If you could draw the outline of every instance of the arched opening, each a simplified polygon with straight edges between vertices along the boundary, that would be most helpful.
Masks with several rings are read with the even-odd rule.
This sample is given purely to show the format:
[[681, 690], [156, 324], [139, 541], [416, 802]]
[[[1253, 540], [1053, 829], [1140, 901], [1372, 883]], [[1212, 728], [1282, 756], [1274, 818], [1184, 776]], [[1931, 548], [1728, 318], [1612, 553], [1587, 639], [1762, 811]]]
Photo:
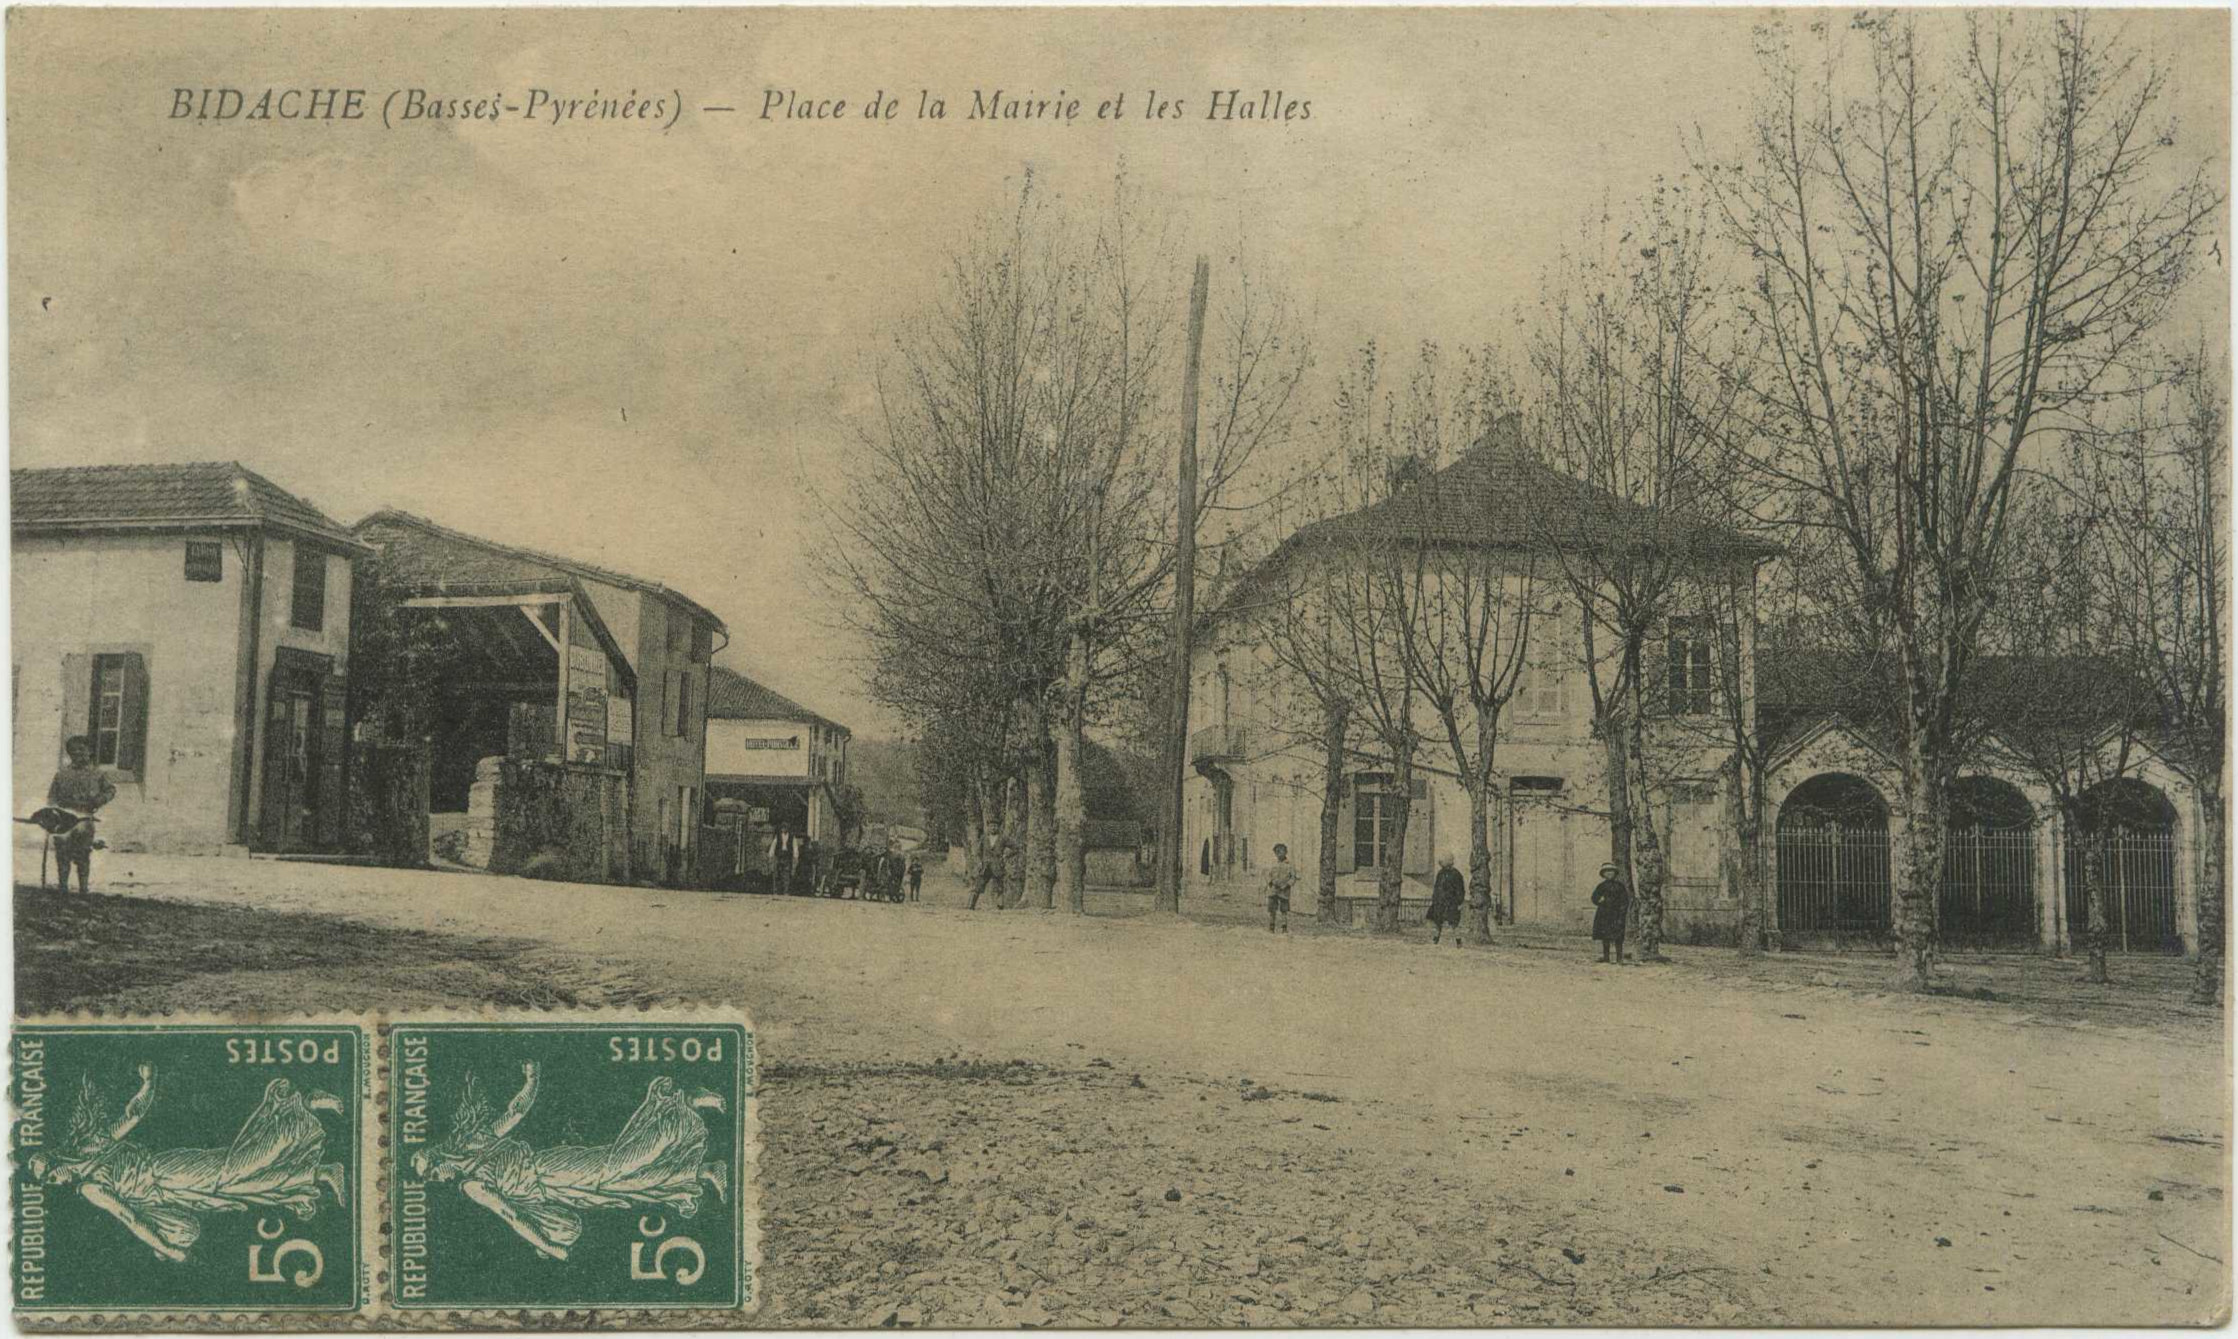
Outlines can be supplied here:
[[1782, 804], [1776, 830], [1776, 871], [1782, 939], [1791, 947], [1803, 940], [1830, 939], [1841, 945], [1855, 940], [1880, 941], [1888, 935], [1890, 907], [1889, 808], [1871, 784], [1851, 774], [1827, 773], [1810, 778], [1793, 789]]
[[1948, 946], [1967, 948], [2012, 947], [2030, 945], [2039, 937], [2034, 868], [2034, 811], [2022, 793], [2011, 784], [1991, 776], [1961, 777], [1950, 786], [1942, 881], [1938, 903], [1940, 940]]
[[2128, 952], [2182, 953], [2183, 946], [2177, 925], [2175, 807], [2159, 789], [2137, 778], [2121, 777], [2098, 784], [2080, 796], [2066, 841], [2066, 910], [2070, 941], [2084, 945], [2089, 933], [2089, 895], [2094, 880], [2101, 889], [2109, 950]]

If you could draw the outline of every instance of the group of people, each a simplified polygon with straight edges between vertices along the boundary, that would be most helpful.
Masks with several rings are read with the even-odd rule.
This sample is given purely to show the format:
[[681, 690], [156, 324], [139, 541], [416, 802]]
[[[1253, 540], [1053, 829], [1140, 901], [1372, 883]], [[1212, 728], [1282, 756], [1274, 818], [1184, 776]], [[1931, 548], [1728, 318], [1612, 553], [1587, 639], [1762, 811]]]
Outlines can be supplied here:
[[[1591, 902], [1595, 909], [1592, 932], [1602, 949], [1601, 962], [1609, 962], [1612, 947], [1617, 964], [1625, 961], [1623, 949], [1628, 917], [1630, 894], [1617, 865], [1609, 863], [1600, 866], [1600, 881], [1591, 893]], [[1452, 931], [1456, 947], [1461, 945], [1460, 922], [1467, 889], [1451, 853], [1442, 856], [1426, 918], [1433, 930], [1433, 944], [1440, 943], [1445, 932]], [[1298, 880], [1297, 869], [1289, 863], [1287, 845], [1279, 842], [1273, 846], [1274, 862], [1267, 876], [1268, 931], [1288, 933], [1292, 896]]]
[[[815, 894], [824, 872], [820, 863], [828, 854], [820, 844], [804, 834], [793, 834], [788, 827], [780, 826], [766, 849], [771, 871], [771, 890], [778, 895]], [[906, 901], [920, 901], [923, 872], [922, 856], [914, 852], [904, 857], [890, 851], [882, 851], [866, 860], [863, 872], [865, 879], [875, 879], [879, 887], [906, 887]]]

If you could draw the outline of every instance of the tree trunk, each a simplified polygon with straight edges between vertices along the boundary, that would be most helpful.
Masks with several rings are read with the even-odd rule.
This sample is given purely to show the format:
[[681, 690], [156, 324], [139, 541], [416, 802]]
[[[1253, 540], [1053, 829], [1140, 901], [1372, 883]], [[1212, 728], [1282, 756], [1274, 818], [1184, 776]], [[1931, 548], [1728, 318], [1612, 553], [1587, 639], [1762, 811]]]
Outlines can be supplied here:
[[1040, 723], [1028, 765], [1028, 855], [1026, 899], [1036, 909], [1053, 909], [1057, 858], [1055, 823], [1055, 764], [1045, 715]]
[[1058, 890], [1066, 907], [1075, 914], [1084, 913], [1086, 876], [1085, 795], [1081, 770], [1083, 751], [1084, 709], [1087, 674], [1086, 639], [1075, 633], [1068, 656], [1068, 670], [1057, 733], [1055, 792]]
[[2086, 922], [2086, 982], [2108, 986], [2111, 982], [2108, 959], [2109, 926], [2105, 904], [2105, 869], [2107, 857], [2106, 839], [2098, 831], [2092, 830], [2084, 834], [2085, 857], [2082, 863], [2085, 888]]
[[2213, 1007], [2220, 1001], [2224, 971], [2224, 930], [2226, 911], [2224, 808], [2219, 760], [2200, 788], [2200, 807], [2205, 819], [2195, 891], [2196, 952], [2191, 1002]]
[[1632, 884], [1632, 861], [1630, 789], [1626, 754], [1619, 725], [1614, 720], [1603, 720], [1598, 727], [1604, 747], [1609, 811], [1610, 862], [1619, 866], [1619, 876], [1629, 888]]
[[[971, 844], [967, 857], [967, 877], [971, 890], [968, 909], [976, 909], [988, 886], [997, 876], [990, 839], [995, 827], [995, 807], [983, 777], [975, 776], [972, 783], [974, 799], [974, 820], [967, 830]], [[1000, 902], [999, 892], [996, 901]]]
[[1346, 836], [1340, 831], [1345, 788], [1346, 746], [1350, 711], [1345, 703], [1338, 701], [1325, 704], [1323, 744], [1324, 748], [1323, 792], [1319, 828], [1319, 849], [1316, 920], [1323, 925], [1334, 925], [1338, 918], [1337, 885], [1340, 841]]
[[1637, 849], [1633, 903], [1638, 934], [1637, 960], [1643, 962], [1667, 961], [1660, 948], [1664, 931], [1664, 893], [1667, 871], [1646, 782], [1643, 709], [1634, 674], [1633, 710], [1625, 732], [1628, 776], [1639, 783], [1630, 798], [1635, 802], [1628, 818]]
[[1400, 914], [1406, 842], [1412, 803], [1413, 762], [1410, 749], [1401, 750], [1395, 773], [1395, 794], [1390, 797], [1396, 809], [1392, 822], [1392, 837], [1385, 845], [1378, 873], [1378, 901], [1371, 928], [1377, 933], [1395, 934], [1400, 931]]
[[1471, 780], [1470, 797], [1469, 943], [1481, 946], [1492, 944], [1492, 860], [1489, 813], [1492, 788], [1488, 779], [1480, 775]]
[[1005, 779], [1002, 846], [1003, 856], [1003, 894], [1000, 905], [1006, 909], [1021, 905], [1025, 900], [1024, 786], [1019, 777], [1014, 775]]
[[1751, 776], [1745, 783], [1738, 774], [1744, 769], [1737, 764], [1728, 786], [1728, 799], [1732, 807], [1738, 847], [1735, 879], [1740, 911], [1740, 941], [1738, 947], [1742, 956], [1755, 957], [1765, 952], [1770, 936], [1767, 912], [1769, 897], [1766, 875], [1760, 779], [1749, 769]]
[[1905, 829], [1902, 849], [1896, 859], [1893, 917], [1900, 963], [1900, 983], [1915, 992], [1928, 990], [1936, 954], [1935, 900], [1941, 877], [1945, 824], [1943, 787], [1938, 760], [1916, 726], [1906, 749], [1900, 783]]

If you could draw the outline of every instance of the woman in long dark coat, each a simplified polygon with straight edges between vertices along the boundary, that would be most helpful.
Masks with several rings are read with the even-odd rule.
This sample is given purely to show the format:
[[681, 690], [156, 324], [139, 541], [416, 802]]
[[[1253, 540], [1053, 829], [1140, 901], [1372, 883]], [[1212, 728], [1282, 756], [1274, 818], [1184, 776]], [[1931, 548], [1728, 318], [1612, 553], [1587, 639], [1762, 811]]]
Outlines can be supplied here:
[[1614, 946], [1616, 962], [1624, 962], [1623, 943], [1625, 937], [1630, 890], [1618, 877], [1619, 867], [1612, 863], [1600, 867], [1601, 880], [1592, 893], [1591, 900], [1596, 909], [1592, 929], [1593, 937], [1601, 943], [1603, 963], [1610, 961], [1610, 947]]
[[1462, 906], [1465, 896], [1465, 884], [1455, 865], [1454, 856], [1447, 854], [1441, 858], [1440, 868], [1433, 885], [1433, 893], [1427, 917], [1433, 928], [1433, 944], [1439, 942], [1444, 929], [1449, 926], [1454, 929], [1456, 947], [1463, 942], [1459, 933]]

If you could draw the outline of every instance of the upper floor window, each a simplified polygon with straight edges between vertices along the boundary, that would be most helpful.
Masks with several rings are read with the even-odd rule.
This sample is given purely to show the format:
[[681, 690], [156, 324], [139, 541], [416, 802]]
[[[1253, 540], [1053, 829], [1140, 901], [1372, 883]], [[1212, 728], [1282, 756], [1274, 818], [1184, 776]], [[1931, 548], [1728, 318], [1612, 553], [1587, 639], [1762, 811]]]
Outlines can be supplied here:
[[1712, 661], [1712, 632], [1707, 618], [1698, 615], [1672, 619], [1667, 648], [1668, 709], [1674, 715], [1703, 715], [1711, 710], [1713, 698], [1711, 675]]
[[1519, 676], [1513, 698], [1513, 704], [1518, 714], [1525, 716], [1552, 717], [1566, 716], [1569, 712], [1569, 677], [1562, 664], [1538, 662], [1526, 665]]
[[190, 540], [185, 543], [184, 577], [187, 582], [221, 583], [223, 577], [223, 544], [219, 541], [202, 541]]
[[327, 572], [326, 554], [310, 546], [299, 543], [294, 546], [292, 593], [290, 622], [293, 627], [307, 631], [318, 632], [323, 630]]

